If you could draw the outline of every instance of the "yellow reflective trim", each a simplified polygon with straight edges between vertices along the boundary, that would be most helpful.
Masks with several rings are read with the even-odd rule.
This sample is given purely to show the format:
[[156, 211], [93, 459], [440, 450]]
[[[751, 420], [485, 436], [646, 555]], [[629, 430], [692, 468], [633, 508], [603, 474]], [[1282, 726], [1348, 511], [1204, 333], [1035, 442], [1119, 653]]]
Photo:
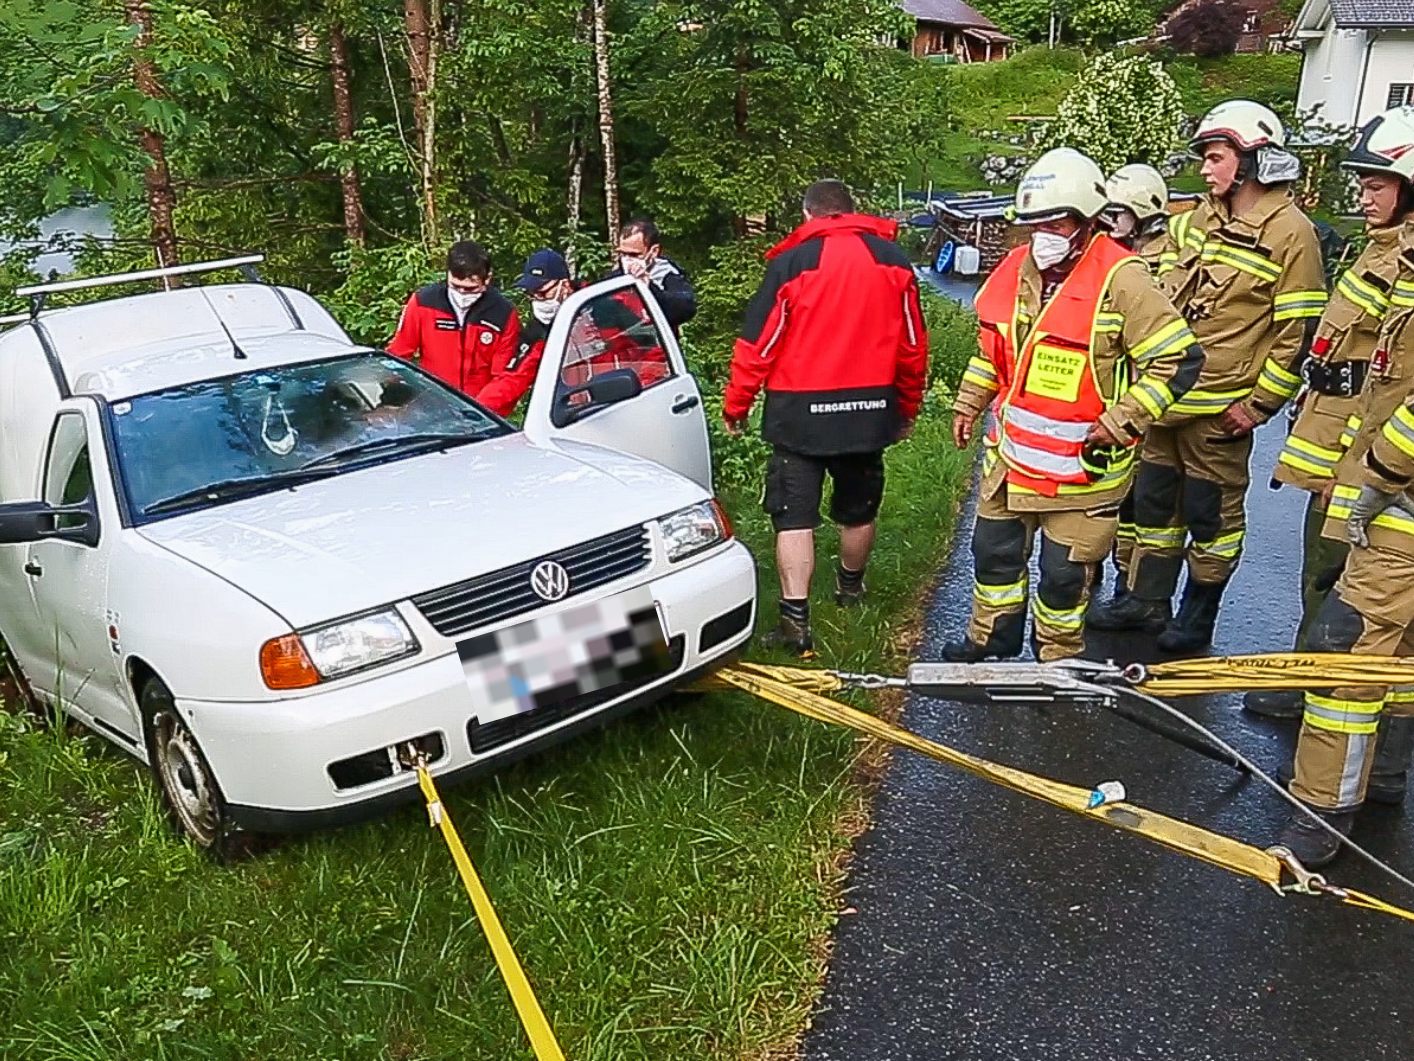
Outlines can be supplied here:
[[1026, 598], [1027, 586], [1027, 579], [1024, 577], [1012, 583], [998, 585], [974, 582], [973, 596], [979, 603], [998, 608], [1011, 607], [1023, 604]]
[[1336, 282], [1336, 292], [1372, 317], [1379, 319], [1383, 317], [1389, 306], [1389, 297], [1378, 289], [1355, 274], [1353, 270], [1346, 270]]
[[1286, 438], [1286, 447], [1299, 451], [1314, 458], [1334, 464], [1339, 460], [1342, 455], [1341, 450], [1329, 449], [1319, 446], [1300, 436], [1292, 434]]
[[1391, 305], [1402, 307], [1409, 307], [1414, 306], [1414, 281], [1396, 280], [1390, 298]]
[[1303, 720], [1307, 725], [1332, 732], [1351, 734], [1372, 734], [1377, 732], [1379, 715], [1383, 707], [1383, 698], [1372, 701], [1343, 700], [1306, 692]]
[[1265, 256], [1214, 240], [1206, 240], [1202, 246], [1201, 260], [1205, 262], [1218, 262], [1232, 267], [1266, 281], [1276, 281], [1281, 275], [1281, 266]]
[[1063, 630], [1079, 630], [1083, 625], [1085, 608], [1081, 606], [1068, 609], [1051, 609], [1038, 596], [1033, 603], [1033, 615], [1037, 623]]
[[[1337, 485], [1327, 512], [1327, 517], [1338, 521], [1348, 519], [1352, 512], [1351, 503], [1359, 497], [1360, 489], [1347, 486]], [[1400, 510], [1389, 508], [1379, 514], [1370, 522], [1372, 526], [1379, 527], [1414, 536], [1414, 518]]]
[[1273, 359], [1268, 358], [1264, 364], [1259, 379], [1259, 385], [1263, 386], [1269, 391], [1284, 398], [1291, 398], [1301, 387], [1301, 377], [1288, 371]]
[[1160, 349], [1171, 345], [1176, 338], [1186, 338], [1185, 346], [1196, 341], [1192, 335], [1185, 320], [1179, 318], [1168, 323], [1143, 340], [1135, 344], [1129, 351], [1130, 358], [1136, 362], [1143, 362], [1147, 355], [1156, 356]]
[[1407, 409], [1401, 408], [1383, 427], [1381, 433], [1383, 438], [1394, 446], [1407, 456], [1414, 457], [1414, 417], [1409, 416]]
[[1220, 559], [1228, 560], [1234, 559], [1240, 554], [1246, 531], [1235, 531], [1206, 542], [1193, 541], [1192, 550]]
[[1216, 391], [1194, 388], [1178, 398], [1172, 406], [1170, 411], [1188, 414], [1204, 415], [1221, 412], [1230, 405], [1246, 397], [1251, 393], [1250, 389], [1245, 389], [1230, 391]]

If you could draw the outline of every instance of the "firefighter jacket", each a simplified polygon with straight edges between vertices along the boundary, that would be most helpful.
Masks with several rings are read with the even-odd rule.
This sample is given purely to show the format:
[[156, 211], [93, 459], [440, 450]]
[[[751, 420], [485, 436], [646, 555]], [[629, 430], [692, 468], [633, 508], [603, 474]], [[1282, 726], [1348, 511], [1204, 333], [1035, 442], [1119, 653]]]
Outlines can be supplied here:
[[1403, 225], [1368, 229], [1368, 243], [1354, 263], [1339, 276], [1319, 325], [1302, 373], [1306, 385], [1299, 414], [1290, 431], [1273, 476], [1277, 481], [1318, 492], [1331, 480], [1344, 449], [1348, 421], [1360, 404], [1359, 395], [1389, 307], [1392, 289], [1397, 275]]
[[796, 453], [818, 456], [881, 451], [898, 436], [902, 423], [915, 419], [924, 396], [929, 342], [920, 309], [917, 279], [907, 256], [895, 242], [897, 223], [872, 216], [844, 215], [808, 220], [768, 253], [768, 272], [746, 311], [742, 332], [735, 345], [722, 411], [728, 420], [744, 420], [759, 390], [767, 392], [761, 433], [769, 441]]
[[[422, 368], [447, 384], [474, 398], [495, 378], [504, 375], [519, 350], [519, 319], [513, 306], [499, 290], [491, 288], [471, 306], [461, 321], [450, 303], [446, 280], [423, 287], [410, 297], [403, 311], [395, 335], [386, 348], [391, 354], [410, 359], [417, 358]], [[522, 392], [497, 396], [498, 412], [509, 412]]]
[[[1407, 223], [1403, 230], [1397, 271], [1390, 293], [1388, 310], [1370, 361], [1369, 372], [1359, 398], [1359, 408], [1346, 425], [1347, 447], [1336, 469], [1333, 493], [1322, 534], [1330, 538], [1345, 541], [1344, 523], [1362, 486], [1371, 485], [1390, 493], [1407, 492], [1411, 486], [1410, 463], [1414, 458], [1414, 341], [1414, 228]], [[1393, 507], [1371, 520], [1368, 530], [1371, 545], [1414, 557], [1414, 516]]]
[[1155, 228], [1140, 233], [1133, 244], [1134, 251], [1150, 270], [1151, 274], [1157, 276], [1167, 262], [1176, 261], [1177, 255], [1171, 233], [1172, 221], [1163, 223], [1155, 222]]
[[[1044, 280], [1025, 246], [1014, 249], [989, 277], [977, 296], [980, 350], [967, 365], [955, 404], [957, 414], [975, 417], [991, 404], [995, 416], [984, 445], [984, 497], [1006, 482], [1009, 507], [1016, 511], [1085, 510], [1117, 504], [1128, 489], [1138, 439], [1191, 386], [1201, 370], [1202, 354], [1188, 325], [1156, 287], [1141, 259], [1106, 235], [1098, 235], [1044, 303]], [[1085, 435], [1097, 421], [1129, 446], [1121, 456], [1099, 469], [1086, 457]]]
[[1297, 207], [1289, 190], [1279, 186], [1265, 189], [1252, 209], [1240, 217], [1233, 217], [1226, 203], [1210, 196], [1175, 223], [1181, 237], [1176, 264], [1161, 276], [1162, 288], [1187, 319], [1205, 353], [1204, 371], [1193, 389], [1166, 413], [1164, 424], [1175, 424], [1195, 417], [1219, 415], [1229, 406], [1241, 401], [1258, 422], [1271, 418], [1297, 391], [1301, 385], [1300, 368], [1311, 333], [1327, 302], [1320, 246], [1313, 225]]

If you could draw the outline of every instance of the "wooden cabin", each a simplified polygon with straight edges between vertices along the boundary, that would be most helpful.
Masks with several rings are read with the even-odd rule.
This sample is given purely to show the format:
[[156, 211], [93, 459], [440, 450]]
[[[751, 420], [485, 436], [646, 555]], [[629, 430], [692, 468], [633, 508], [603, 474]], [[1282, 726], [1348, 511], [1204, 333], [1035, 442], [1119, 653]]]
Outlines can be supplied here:
[[1008, 58], [1015, 39], [1002, 32], [986, 17], [960, 0], [900, 0], [903, 10], [915, 19], [916, 31], [910, 47], [913, 54], [921, 58], [939, 57], [965, 63], [999, 61]]

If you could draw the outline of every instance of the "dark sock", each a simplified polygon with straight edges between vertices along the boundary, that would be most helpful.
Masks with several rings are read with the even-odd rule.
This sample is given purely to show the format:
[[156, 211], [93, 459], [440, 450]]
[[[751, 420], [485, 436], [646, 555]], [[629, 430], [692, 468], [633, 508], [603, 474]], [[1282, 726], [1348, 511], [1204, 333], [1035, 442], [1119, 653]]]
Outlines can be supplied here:
[[841, 562], [836, 569], [840, 587], [849, 590], [857, 590], [862, 587], [864, 574], [864, 570], [850, 571]]
[[781, 598], [779, 602], [780, 613], [782, 617], [801, 623], [809, 623], [809, 603], [807, 598], [797, 599], [791, 599]]

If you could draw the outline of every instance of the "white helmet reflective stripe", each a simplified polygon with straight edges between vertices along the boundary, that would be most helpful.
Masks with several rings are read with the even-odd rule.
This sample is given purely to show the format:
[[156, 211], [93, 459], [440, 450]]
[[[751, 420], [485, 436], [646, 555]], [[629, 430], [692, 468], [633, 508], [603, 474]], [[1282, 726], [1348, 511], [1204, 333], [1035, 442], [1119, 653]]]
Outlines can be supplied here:
[[1108, 203], [1103, 172], [1094, 161], [1072, 148], [1055, 148], [1042, 155], [1024, 174], [1018, 186], [1015, 199], [1016, 219], [1023, 224], [1033, 224], [1056, 219], [1071, 214], [1087, 219], [1096, 217]]
[[1168, 188], [1161, 174], [1153, 167], [1140, 163], [1133, 163], [1120, 168], [1110, 178], [1107, 184], [1107, 196], [1109, 204], [1129, 209], [1141, 223], [1167, 211]]
[[1342, 165], [1347, 168], [1366, 173], [1389, 173], [1402, 178], [1407, 182], [1414, 183], [1414, 106], [1401, 106], [1384, 112], [1372, 119], [1364, 126], [1356, 143]]
[[1241, 151], [1252, 151], [1264, 146], [1284, 147], [1286, 138], [1285, 130], [1279, 118], [1270, 108], [1249, 100], [1231, 100], [1216, 106], [1201, 120], [1190, 142], [1190, 146], [1195, 148], [1215, 140], [1225, 140]]

